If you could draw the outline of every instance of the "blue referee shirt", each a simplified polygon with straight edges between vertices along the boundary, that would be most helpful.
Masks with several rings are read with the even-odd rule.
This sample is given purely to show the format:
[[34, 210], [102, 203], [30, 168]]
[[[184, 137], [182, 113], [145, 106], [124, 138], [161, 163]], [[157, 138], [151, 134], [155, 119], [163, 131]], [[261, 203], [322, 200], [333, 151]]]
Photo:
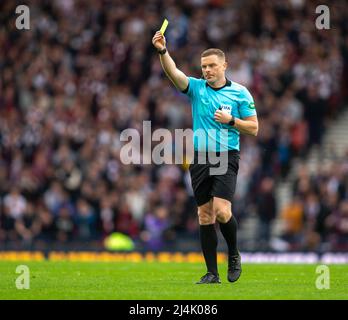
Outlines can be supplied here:
[[190, 98], [192, 106], [193, 129], [194, 135], [194, 151], [217, 151], [240, 150], [239, 139], [240, 132], [230, 125], [220, 123], [214, 120], [214, 114], [220, 106], [223, 110], [231, 114], [236, 118], [242, 119], [248, 117], [257, 115], [253, 98], [248, 90], [244, 86], [226, 79], [226, 85], [220, 88], [213, 88], [209, 86], [206, 80], [192, 77], [188, 77], [189, 82], [188, 86], [183, 92]]

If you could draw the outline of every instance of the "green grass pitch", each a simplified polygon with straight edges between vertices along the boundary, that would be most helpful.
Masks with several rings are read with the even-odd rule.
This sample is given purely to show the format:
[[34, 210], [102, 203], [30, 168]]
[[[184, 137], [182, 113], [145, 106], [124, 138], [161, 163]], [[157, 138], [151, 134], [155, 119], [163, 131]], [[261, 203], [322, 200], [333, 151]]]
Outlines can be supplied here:
[[[183, 300], [187, 299], [208, 300], [218, 299], [225, 300], [250, 299], [316, 299], [320, 300], [335, 299], [348, 299], [348, 265], [329, 265], [330, 277], [330, 288], [320, 290], [316, 288], [316, 280], [319, 275], [316, 271], [317, 264], [243, 264], [243, 270], [241, 278], [233, 284], [229, 283], [226, 278], [226, 262], [219, 265], [222, 285], [194, 285], [196, 281], [202, 276], [205, 270], [203, 265], [199, 263], [121, 262], [56, 262], [52, 261], [32, 262], [12, 262], [0, 261], [0, 299], [96, 299], [114, 299], [121, 300], [146, 299]], [[16, 288], [16, 267], [21, 264], [28, 265], [30, 272], [30, 288], [20, 290]]]

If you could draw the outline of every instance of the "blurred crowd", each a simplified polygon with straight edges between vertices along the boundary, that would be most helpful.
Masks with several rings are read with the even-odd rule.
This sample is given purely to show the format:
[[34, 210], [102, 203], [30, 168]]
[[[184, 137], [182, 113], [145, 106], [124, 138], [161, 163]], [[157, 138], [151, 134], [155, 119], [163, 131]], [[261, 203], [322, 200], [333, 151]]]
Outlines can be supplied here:
[[[163, 73], [151, 39], [165, 17], [170, 21], [166, 33], [167, 46], [178, 67], [188, 75], [200, 77], [200, 53], [210, 47], [218, 47], [225, 51], [228, 63], [227, 77], [248, 87], [255, 99], [260, 125], [259, 137], [242, 137], [240, 168], [233, 212], [241, 225], [252, 209], [256, 208], [260, 218], [263, 237], [268, 238], [268, 226], [278, 213], [274, 190], [278, 181], [287, 177], [293, 156], [303, 157], [312, 145], [320, 145], [326, 127], [339, 113], [347, 101], [348, 83], [348, 7], [343, 0], [329, 1], [331, 30], [317, 30], [315, 23], [317, 2], [300, 0], [237, 1], [209, 0], [162, 1], [158, 0], [34, 0], [26, 2], [30, 9], [30, 30], [17, 30], [15, 26], [15, 8], [26, 1], [0, 1], [0, 248], [9, 243], [25, 245], [81, 241], [87, 246], [94, 242], [98, 245], [105, 236], [115, 231], [127, 234], [147, 248], [160, 249], [166, 244], [174, 244], [179, 237], [198, 238], [197, 209], [192, 194], [187, 165], [125, 165], [120, 160], [121, 132], [129, 127], [142, 131], [143, 121], [150, 120], [152, 128], [191, 128], [191, 112], [188, 98], [174, 88]], [[346, 164], [310, 177], [301, 170], [295, 189], [293, 204], [306, 219], [296, 225], [297, 230], [313, 229], [309, 242], [321, 242], [323, 236], [340, 237], [341, 231], [347, 238], [347, 226], [340, 227], [339, 219], [347, 215], [347, 194], [342, 186], [346, 180], [338, 172], [346, 170]], [[289, 232], [286, 236], [296, 244], [296, 233]], [[325, 184], [330, 186], [331, 193], [326, 193]], [[313, 217], [321, 217], [315, 225]]]
[[283, 222], [283, 238], [288, 244], [288, 248], [294, 250], [302, 250], [300, 249], [323, 251], [333, 250], [348, 251], [348, 150], [343, 158], [336, 161], [331, 161], [323, 163], [316, 172], [310, 172], [307, 166], [302, 165], [298, 171], [298, 175], [293, 184], [293, 199], [284, 209], [281, 213], [281, 218]]

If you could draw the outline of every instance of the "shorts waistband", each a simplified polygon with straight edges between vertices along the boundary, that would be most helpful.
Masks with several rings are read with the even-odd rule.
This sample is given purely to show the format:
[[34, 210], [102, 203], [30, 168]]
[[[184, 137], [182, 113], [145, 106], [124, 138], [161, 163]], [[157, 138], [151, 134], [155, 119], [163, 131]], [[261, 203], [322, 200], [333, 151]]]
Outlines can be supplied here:
[[209, 152], [199, 151], [195, 150], [194, 153], [196, 155], [202, 155], [202, 156], [206, 155], [210, 155], [218, 157], [222, 154], [224, 154], [228, 153], [230, 155], [239, 155], [241, 151], [234, 149], [231, 150], [223, 151], [207, 151]]

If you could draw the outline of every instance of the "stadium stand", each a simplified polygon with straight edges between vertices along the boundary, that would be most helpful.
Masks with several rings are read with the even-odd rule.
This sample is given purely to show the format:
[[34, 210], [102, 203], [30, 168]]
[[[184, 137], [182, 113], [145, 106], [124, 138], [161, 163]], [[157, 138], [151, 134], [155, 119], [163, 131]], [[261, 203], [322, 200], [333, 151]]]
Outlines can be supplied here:
[[[186, 165], [124, 165], [120, 160], [120, 133], [127, 128], [142, 129], [143, 121], [150, 120], [153, 128], [191, 128], [190, 102], [165, 79], [151, 43], [151, 37], [165, 17], [171, 22], [166, 34], [169, 49], [178, 65], [187, 74], [200, 77], [200, 52], [209, 47], [219, 47], [225, 51], [229, 62], [228, 77], [248, 87], [255, 98], [260, 124], [259, 137], [255, 138], [242, 137], [241, 162], [234, 207], [234, 212], [242, 229], [240, 236], [244, 240], [243, 223], [253, 214], [260, 219], [255, 247], [250, 250], [325, 250], [340, 251], [348, 249], [348, 150], [341, 156], [332, 160], [332, 164], [312, 173], [305, 167], [293, 171], [294, 159], [305, 159], [312, 147], [321, 148], [327, 128], [335, 125], [347, 105], [348, 83], [348, 7], [343, 0], [330, 1], [330, 30], [318, 30], [315, 26], [315, 1], [294, 0], [242, 1], [204, 0], [164, 1], [37, 0], [30, 3], [31, 30], [17, 30], [14, 24], [16, 1], [0, 1], [0, 249], [41, 249], [68, 248], [101, 249], [106, 236], [117, 231], [130, 236], [141, 250], [183, 250], [198, 247], [198, 227], [195, 206]], [[280, 207], [276, 190], [288, 177], [292, 173], [293, 191], [285, 207]], [[279, 219], [285, 223], [278, 240], [286, 246], [271, 246], [272, 222]]]

